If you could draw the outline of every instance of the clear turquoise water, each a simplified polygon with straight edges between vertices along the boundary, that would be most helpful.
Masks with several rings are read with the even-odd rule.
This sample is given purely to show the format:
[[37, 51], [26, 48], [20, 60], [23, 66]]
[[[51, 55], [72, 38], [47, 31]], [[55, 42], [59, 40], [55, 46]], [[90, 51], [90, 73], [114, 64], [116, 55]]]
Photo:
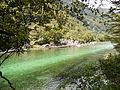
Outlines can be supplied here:
[[[51, 78], [55, 76], [61, 72], [65, 69], [73, 64], [80, 62], [82, 59], [88, 57], [89, 60], [85, 61], [84, 59], [84, 63], [88, 63], [86, 62], [97, 60], [95, 59], [101, 55], [103, 55], [109, 50], [113, 48], [113, 46], [109, 43], [104, 43], [102, 44], [97, 44], [92, 46], [80, 47], [61, 48], [57, 49], [43, 50], [30, 51], [26, 52], [23, 54], [19, 56], [14, 55], [5, 62], [0, 68], [0, 69], [6, 77], [7, 77], [15, 84], [13, 84], [17, 89], [18, 90], [40, 90], [40, 86], [41, 87], [47, 83], [48, 83]], [[3, 90], [9, 90], [9, 88], [6, 82], [1, 79], [0, 80], [1, 85], [0, 88]], [[89, 56], [92, 55], [94, 56]], [[99, 55], [97, 54], [101, 54]]]

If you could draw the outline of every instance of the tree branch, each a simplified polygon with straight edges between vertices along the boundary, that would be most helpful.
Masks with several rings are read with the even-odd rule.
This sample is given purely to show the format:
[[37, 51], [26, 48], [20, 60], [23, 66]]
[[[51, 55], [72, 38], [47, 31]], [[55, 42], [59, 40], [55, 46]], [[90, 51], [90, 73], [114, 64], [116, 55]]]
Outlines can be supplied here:
[[14, 54], [14, 52], [10, 52], [10, 54], [5, 57], [0, 64], [0, 67], [5, 61], [5, 60]]
[[0, 29], [0, 34], [6, 34], [4, 35], [14, 36], [14, 34], [12, 34], [12, 33], [1, 30]]
[[1, 70], [0, 73], [1, 78], [7, 81], [11, 89], [16, 90], [12, 85], [12, 84], [7, 78], [3, 76]]
[[6, 50], [1, 56], [0, 54], [0, 58], [2, 58], [7, 52], [8, 54], [8, 50]]

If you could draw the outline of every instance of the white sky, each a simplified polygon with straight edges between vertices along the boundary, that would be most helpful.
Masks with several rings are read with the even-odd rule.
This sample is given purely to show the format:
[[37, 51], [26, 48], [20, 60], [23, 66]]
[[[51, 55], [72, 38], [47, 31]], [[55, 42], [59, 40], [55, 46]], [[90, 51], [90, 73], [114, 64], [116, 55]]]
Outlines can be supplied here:
[[[87, 2], [83, 2], [87, 4], [89, 1], [89, 6], [95, 5], [94, 7], [95, 8], [96, 8], [101, 4], [101, 0], [92, 0], [87, 0]], [[104, 8], [111, 8], [109, 7], [113, 6], [111, 2], [109, 1], [111, 0], [102, 0], [103, 2], [102, 3], [103, 5], [99, 7]], [[98, 3], [96, 4], [95, 3], [95, 1]], [[82, 0], [78, 0], [80, 1]]]

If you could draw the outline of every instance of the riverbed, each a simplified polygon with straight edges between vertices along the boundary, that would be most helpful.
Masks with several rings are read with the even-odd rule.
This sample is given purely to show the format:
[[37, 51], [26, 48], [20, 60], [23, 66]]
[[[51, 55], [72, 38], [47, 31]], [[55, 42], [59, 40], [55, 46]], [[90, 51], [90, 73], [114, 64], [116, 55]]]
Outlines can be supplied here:
[[[16, 90], [46, 90], [43, 88], [50, 84], [51, 83], [53, 78], [57, 76], [58, 74], [62, 72], [68, 68], [73, 65], [78, 65], [77, 63], [82, 66], [83, 65], [91, 63], [98, 63], [98, 59], [102, 57], [103, 57], [104, 54], [109, 53], [115, 52], [115, 51], [112, 44], [108, 42], [105, 43], [97, 44], [89, 46], [81, 47], [77, 47], [61, 48], [46, 50], [33, 50], [27, 51], [23, 54], [18, 56], [16, 55], [14, 55], [7, 60], [0, 68], [4, 75], [6, 77], [11, 81]], [[10, 90], [9, 86], [5, 80], [0, 79], [0, 90]]]

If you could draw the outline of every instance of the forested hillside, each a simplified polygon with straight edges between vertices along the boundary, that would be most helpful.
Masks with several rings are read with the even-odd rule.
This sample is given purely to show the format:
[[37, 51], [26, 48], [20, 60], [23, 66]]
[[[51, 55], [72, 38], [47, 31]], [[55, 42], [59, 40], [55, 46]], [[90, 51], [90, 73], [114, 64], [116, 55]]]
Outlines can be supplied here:
[[[58, 14], [55, 14], [60, 17], [62, 17], [58, 19], [63, 19], [63, 21], [66, 17], [66, 23], [62, 24], [59, 28], [59, 22], [55, 19], [51, 19], [51, 21], [50, 22], [43, 25], [39, 25], [39, 23], [31, 23], [31, 25], [29, 25], [29, 28], [32, 29], [30, 37], [30, 40], [33, 42], [37, 41], [37, 44], [41, 44], [40, 45], [44, 44], [48, 44], [52, 43], [53, 44], [60, 45], [61, 43], [61, 39], [64, 40], [69, 40], [78, 41], [80, 43], [84, 43], [96, 41], [104, 41], [105, 39], [106, 29], [103, 23], [100, 23], [101, 19], [101, 14], [102, 12], [96, 14], [92, 12], [89, 8], [89, 7], [83, 5], [85, 4], [81, 3], [78, 3], [84, 6], [84, 8], [80, 8], [74, 2], [70, 1], [63, 1], [63, 6], [66, 6], [61, 8]], [[75, 5], [76, 5], [76, 9], [81, 10], [83, 9], [83, 12], [81, 12], [80, 16], [77, 16], [76, 13], [72, 12], [74, 11], [72, 10]], [[69, 9], [71, 9], [68, 13], [67, 10], [69, 10], [64, 7], [69, 7]], [[100, 10], [103, 11], [104, 11], [104, 9]], [[51, 6], [52, 8], [52, 5]], [[67, 45], [67, 42], [66, 43]]]
[[[0, 90], [79, 90], [120, 90], [120, 0], [58, 0], [0, 0]], [[110, 3], [106, 3], [112, 6], [108, 9], [100, 8], [106, 1]], [[100, 4], [98, 8], [93, 7], [98, 4]], [[92, 6], [86, 2], [90, 2], [93, 4]]]
[[[85, 6], [84, 11], [80, 12], [84, 19], [79, 21], [83, 23], [82, 24], [90, 30], [92, 30], [94, 32], [98, 33], [102, 33], [106, 32], [106, 30], [107, 26], [106, 28], [103, 22], [102, 23], [102, 19], [101, 15], [107, 13], [108, 11], [108, 9], [104, 8], [100, 8], [100, 7], [92, 9], [91, 7]], [[66, 4], [70, 6], [71, 6], [72, 1], [77, 1], [75, 0], [63, 0], [64, 4]], [[71, 15], [70, 13], [71, 16], [77, 18], [77, 15], [75, 15], [74, 11]], [[75, 8], [82, 8], [78, 6], [78, 7]]]

